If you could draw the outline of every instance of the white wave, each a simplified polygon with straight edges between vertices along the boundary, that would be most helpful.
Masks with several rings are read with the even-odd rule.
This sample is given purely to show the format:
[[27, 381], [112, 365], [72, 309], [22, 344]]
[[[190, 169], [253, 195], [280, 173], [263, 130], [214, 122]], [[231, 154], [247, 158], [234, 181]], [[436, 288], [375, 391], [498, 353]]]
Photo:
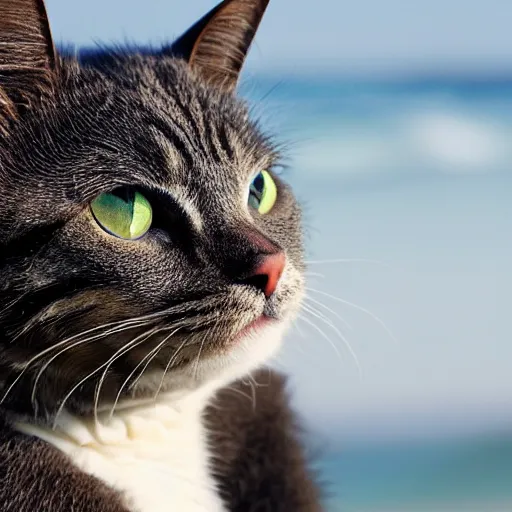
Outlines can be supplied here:
[[409, 128], [409, 143], [416, 147], [419, 155], [424, 160], [431, 160], [434, 165], [450, 172], [485, 171], [493, 169], [511, 158], [507, 142], [508, 138], [504, 136], [502, 128], [488, 121], [475, 120], [463, 115], [444, 112], [430, 112], [411, 117], [407, 124]]
[[366, 133], [355, 135], [346, 134], [319, 133], [315, 135], [316, 140], [300, 146], [296, 152], [296, 161], [300, 167], [305, 169], [333, 173], [358, 173], [364, 171], [381, 172], [401, 164], [394, 150], [392, 140], [378, 134]]
[[308, 142], [299, 145], [294, 154], [296, 166], [308, 172], [312, 170], [325, 173], [346, 174], [431, 171], [457, 173], [491, 172], [497, 169], [512, 168], [512, 126], [502, 120], [448, 109], [416, 109], [378, 116], [361, 122], [343, 119], [320, 121], [313, 129], [309, 123], [301, 131], [301, 123], [294, 128], [300, 139], [302, 134], [306, 133]]

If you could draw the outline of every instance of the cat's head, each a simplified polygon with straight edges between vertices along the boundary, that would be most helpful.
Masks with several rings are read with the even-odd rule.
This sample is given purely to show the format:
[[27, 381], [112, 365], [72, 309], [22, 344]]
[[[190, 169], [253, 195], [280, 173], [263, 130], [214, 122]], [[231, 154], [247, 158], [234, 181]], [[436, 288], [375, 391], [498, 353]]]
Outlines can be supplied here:
[[76, 412], [88, 413], [96, 404], [107, 409], [118, 399], [151, 398], [159, 392], [186, 392], [208, 383], [222, 383], [242, 375], [265, 361], [276, 349], [284, 330], [298, 309], [302, 293], [302, 247], [299, 208], [288, 186], [273, 171], [279, 156], [273, 144], [249, 118], [247, 107], [235, 94], [238, 74], [269, 0], [226, 0], [203, 18], [173, 44], [155, 52], [95, 52], [76, 57], [61, 57], [54, 48], [42, 0], [0, 0], [0, 313], [0, 398], [5, 406], [49, 418], [63, 405]]

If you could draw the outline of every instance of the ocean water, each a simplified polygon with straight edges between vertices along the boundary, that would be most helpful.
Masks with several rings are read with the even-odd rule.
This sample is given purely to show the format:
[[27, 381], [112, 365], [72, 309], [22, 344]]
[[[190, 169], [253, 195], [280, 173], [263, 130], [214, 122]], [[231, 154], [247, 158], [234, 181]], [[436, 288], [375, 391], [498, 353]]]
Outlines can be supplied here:
[[283, 176], [293, 184], [304, 209], [308, 266], [308, 289], [305, 307], [277, 363], [291, 374], [296, 405], [309, 427], [311, 444], [319, 454], [319, 470], [331, 494], [328, 511], [381, 512], [512, 511], [512, 327], [509, 320], [512, 303], [512, 80], [477, 77], [473, 79], [408, 79], [367, 82], [317, 77], [312, 79], [250, 78], [243, 88], [265, 128], [277, 133], [288, 157]]
[[343, 452], [327, 456], [322, 462], [322, 473], [326, 479], [333, 482], [332, 495], [327, 501], [330, 511], [385, 511], [400, 510], [405, 512], [420, 511], [438, 512], [445, 511], [512, 511], [511, 485], [512, 473], [512, 439], [508, 436], [489, 436], [481, 439], [427, 441], [403, 444], [397, 443], [378, 446], [350, 448]]

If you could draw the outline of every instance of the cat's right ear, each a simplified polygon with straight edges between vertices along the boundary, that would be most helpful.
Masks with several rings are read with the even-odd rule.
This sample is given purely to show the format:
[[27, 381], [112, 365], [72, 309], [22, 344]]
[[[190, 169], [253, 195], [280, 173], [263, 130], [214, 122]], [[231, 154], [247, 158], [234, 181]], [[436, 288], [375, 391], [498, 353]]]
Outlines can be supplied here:
[[168, 48], [163, 52], [185, 59], [191, 68], [202, 80], [211, 85], [227, 92], [231, 92], [236, 86], [241, 69], [268, 4], [270, 0], [224, 0], [196, 23]]
[[42, 97], [52, 93], [58, 64], [58, 59], [52, 39], [45, 7], [44, 0], [0, 0], [0, 130], [8, 133], [8, 128], [12, 121], [16, 119], [24, 109], [30, 109], [33, 105], [38, 103]]

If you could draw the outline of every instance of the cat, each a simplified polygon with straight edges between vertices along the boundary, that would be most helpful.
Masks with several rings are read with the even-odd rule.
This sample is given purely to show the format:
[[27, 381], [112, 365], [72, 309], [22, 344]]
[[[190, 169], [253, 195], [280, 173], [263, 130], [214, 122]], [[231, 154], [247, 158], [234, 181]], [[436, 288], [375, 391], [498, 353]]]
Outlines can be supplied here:
[[321, 491], [305, 450], [300, 423], [290, 407], [285, 377], [266, 366], [300, 307], [304, 286], [304, 266], [300, 208], [288, 184], [274, 172], [280, 158], [278, 147], [249, 116], [248, 106], [235, 93], [242, 66], [269, 0], [224, 0], [171, 44], [157, 50], [104, 49], [60, 54], [54, 46], [43, 0], [0, 0], [0, 511], [5, 512], [74, 512], [248, 511], [309, 512], [321, 510]]

